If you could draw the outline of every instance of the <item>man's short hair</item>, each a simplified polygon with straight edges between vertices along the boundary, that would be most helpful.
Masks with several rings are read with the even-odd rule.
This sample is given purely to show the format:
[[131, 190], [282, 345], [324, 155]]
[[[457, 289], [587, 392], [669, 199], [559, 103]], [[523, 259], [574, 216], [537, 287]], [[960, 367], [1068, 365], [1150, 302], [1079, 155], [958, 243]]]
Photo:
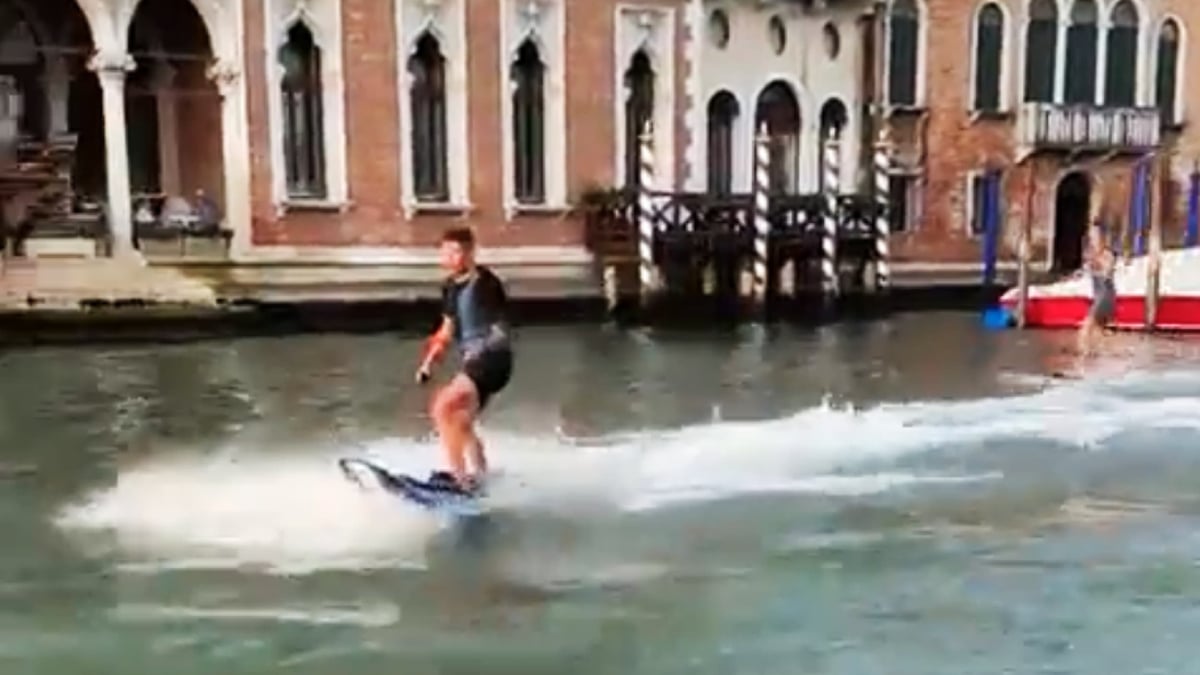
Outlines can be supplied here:
[[453, 242], [458, 244], [464, 248], [473, 248], [475, 244], [475, 240], [473, 232], [469, 227], [456, 227], [448, 229], [442, 234], [442, 242]]

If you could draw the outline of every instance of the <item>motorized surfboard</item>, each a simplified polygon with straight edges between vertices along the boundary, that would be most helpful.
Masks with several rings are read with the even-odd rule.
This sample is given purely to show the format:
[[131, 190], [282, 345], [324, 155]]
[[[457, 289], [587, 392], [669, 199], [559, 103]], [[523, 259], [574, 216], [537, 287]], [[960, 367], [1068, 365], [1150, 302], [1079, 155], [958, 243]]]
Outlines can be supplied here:
[[339, 466], [346, 478], [365, 488], [364, 474], [371, 476], [377, 485], [389, 492], [430, 511], [457, 516], [481, 516], [485, 511], [480, 501], [483, 495], [482, 487], [468, 492], [459, 486], [451, 474], [443, 471], [433, 471], [425, 481], [406, 474], [390, 470], [364, 458], [343, 458], [338, 460]]

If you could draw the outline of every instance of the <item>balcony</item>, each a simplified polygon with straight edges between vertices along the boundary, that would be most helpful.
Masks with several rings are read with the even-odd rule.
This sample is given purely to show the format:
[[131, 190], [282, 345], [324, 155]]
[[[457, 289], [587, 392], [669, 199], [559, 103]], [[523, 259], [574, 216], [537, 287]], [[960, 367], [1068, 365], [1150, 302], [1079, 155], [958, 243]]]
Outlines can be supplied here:
[[1072, 104], [1068, 105], [1036, 102], [1022, 105], [1019, 115], [1018, 132], [1021, 145], [1031, 150], [1081, 150], [1099, 152], [1141, 152], [1155, 148], [1160, 142], [1160, 121], [1158, 108], [1149, 107], [1105, 107], [1086, 104]]

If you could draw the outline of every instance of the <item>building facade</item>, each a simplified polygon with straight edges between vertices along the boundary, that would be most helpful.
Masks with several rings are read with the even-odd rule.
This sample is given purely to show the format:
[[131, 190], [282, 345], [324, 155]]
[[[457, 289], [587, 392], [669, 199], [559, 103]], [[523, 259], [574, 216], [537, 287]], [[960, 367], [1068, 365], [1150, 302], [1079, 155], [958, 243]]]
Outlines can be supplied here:
[[994, 169], [1001, 177], [1000, 221], [1008, 251], [1014, 250], [1022, 227], [1030, 229], [1033, 261], [1046, 268], [1076, 269], [1089, 206], [1098, 204], [1104, 224], [1119, 232], [1137, 220], [1136, 167], [1140, 160], [1161, 157], [1168, 168], [1152, 181], [1161, 194], [1165, 245], [1178, 246], [1183, 227], [1188, 179], [1200, 154], [1200, 131], [1194, 126], [1200, 91], [1185, 87], [1186, 78], [1200, 66], [1200, 51], [1189, 42], [1189, 27], [1200, 25], [1200, 4], [1183, 0], [893, 0], [889, 6], [885, 91], [889, 127], [896, 142], [893, 216], [894, 246], [909, 259], [978, 260], [982, 227], [981, 175]]
[[1127, 216], [1133, 167], [1147, 153], [1168, 152], [1172, 171], [1164, 181], [1169, 229], [1181, 226], [1184, 189], [1200, 139], [1190, 121], [1200, 99], [1183, 85], [1200, 54], [1188, 41], [1200, 9], [1192, 0], [390, 0], [0, 0], [0, 71], [23, 94], [18, 126], [27, 142], [67, 145], [72, 209], [104, 213], [117, 255], [134, 250], [132, 231], [172, 215], [185, 224], [198, 217], [185, 207], [206, 195], [231, 233], [230, 254], [235, 260], [386, 261], [429, 250], [447, 224], [470, 224], [490, 249], [515, 251], [513, 260], [585, 259], [583, 221], [576, 207], [587, 192], [636, 182], [639, 134], [651, 129], [657, 189], [715, 193], [749, 191], [756, 134], [771, 136], [772, 188], [793, 193], [817, 192], [822, 172], [821, 138], [838, 135], [843, 192], [869, 191], [872, 147], [883, 128], [891, 146], [892, 252], [897, 262], [977, 262], [980, 248], [979, 175], [993, 169], [1003, 176], [1002, 224], [1010, 252], [1018, 223], [1028, 223], [1038, 260], [1070, 266], [1088, 199], [1101, 192], [1110, 220]]

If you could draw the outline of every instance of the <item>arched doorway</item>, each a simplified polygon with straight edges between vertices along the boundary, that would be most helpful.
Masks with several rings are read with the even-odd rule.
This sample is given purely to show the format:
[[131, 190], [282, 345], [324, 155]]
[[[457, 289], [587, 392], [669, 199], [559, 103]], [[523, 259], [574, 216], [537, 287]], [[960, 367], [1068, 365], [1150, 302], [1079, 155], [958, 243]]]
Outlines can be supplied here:
[[1055, 200], [1055, 220], [1051, 267], [1054, 272], [1070, 272], [1080, 268], [1083, 261], [1083, 239], [1086, 234], [1091, 195], [1091, 179], [1085, 172], [1072, 172], [1061, 180], [1056, 191]]
[[[97, 77], [85, 65], [95, 49], [88, 21], [75, 0], [0, 0], [0, 75], [10, 85], [15, 105], [5, 106], [6, 116], [0, 132], [0, 169], [8, 169], [7, 165], [20, 162], [20, 169], [0, 177], [0, 249], [11, 243], [13, 253], [28, 253], [24, 243], [27, 238], [36, 238], [82, 208], [94, 206], [93, 197], [104, 194], [104, 144]], [[85, 208], [89, 217], [99, 220], [98, 209]]]
[[794, 194], [798, 189], [798, 172], [800, 148], [800, 127], [801, 119], [799, 103], [790, 85], [780, 80], [775, 80], [766, 86], [758, 97], [755, 116], [755, 135], [759, 132], [764, 122], [769, 140], [770, 156], [770, 190]]

